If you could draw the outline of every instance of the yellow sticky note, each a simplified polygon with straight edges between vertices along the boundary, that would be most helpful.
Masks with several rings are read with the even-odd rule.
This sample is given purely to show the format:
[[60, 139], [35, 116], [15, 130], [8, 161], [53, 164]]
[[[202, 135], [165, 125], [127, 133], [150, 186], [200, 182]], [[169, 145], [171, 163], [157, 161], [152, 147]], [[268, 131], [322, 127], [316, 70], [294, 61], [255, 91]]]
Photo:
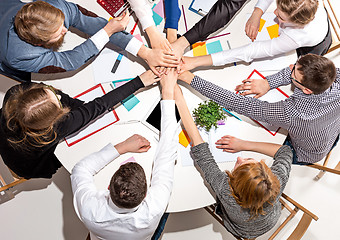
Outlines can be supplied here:
[[191, 141], [186, 131], [184, 130], [182, 130], [179, 135], [179, 143], [185, 147], [187, 147]]
[[108, 21], [112, 20], [113, 18], [114, 17], [110, 17]]
[[277, 24], [267, 27], [267, 30], [271, 39], [276, 38], [279, 36], [279, 26], [280, 25]]
[[265, 20], [261, 18], [260, 21], [260, 23], [259, 30], [257, 31], [261, 32], [264, 25], [266, 21], [267, 20]]
[[193, 55], [196, 56], [200, 56], [207, 55], [207, 51], [205, 42], [200, 42], [196, 43], [192, 45], [193, 51]]

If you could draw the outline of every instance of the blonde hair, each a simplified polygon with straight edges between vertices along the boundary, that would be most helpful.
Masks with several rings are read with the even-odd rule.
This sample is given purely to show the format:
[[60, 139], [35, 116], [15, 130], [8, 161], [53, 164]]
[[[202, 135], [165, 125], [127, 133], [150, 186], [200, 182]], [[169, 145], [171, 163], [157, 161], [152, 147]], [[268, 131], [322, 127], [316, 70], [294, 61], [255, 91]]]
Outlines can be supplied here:
[[16, 15], [14, 22], [17, 34], [23, 40], [33, 45], [45, 45], [50, 39], [53, 34], [57, 32], [61, 25], [64, 21], [65, 17], [61, 10], [45, 2], [41, 1], [36, 1], [25, 5], [20, 9]]
[[276, 198], [280, 190], [280, 184], [278, 179], [272, 172], [268, 166], [262, 161], [254, 163], [254, 162], [244, 164], [238, 167], [232, 172], [226, 171], [229, 177], [229, 184], [231, 189], [231, 193], [234, 198], [239, 205], [243, 208], [249, 209], [252, 217], [257, 217], [259, 214], [264, 215], [266, 214], [263, 209], [263, 205], [266, 203], [273, 204], [273, 202]]
[[53, 127], [65, 114], [69, 112], [69, 108], [61, 108], [51, 101], [47, 92], [48, 87], [43, 84], [38, 84], [32, 83], [26, 90], [21, 86], [18, 87], [16, 91], [11, 94], [3, 108], [3, 113], [6, 120], [7, 128], [17, 136], [7, 139], [13, 147], [28, 150], [32, 147], [42, 147], [51, 143], [58, 137]]
[[302, 26], [303, 26], [309, 23], [314, 19], [318, 6], [318, 0], [277, 0], [277, 8], [279, 9], [288, 15], [289, 19], [289, 21], [297, 25]]

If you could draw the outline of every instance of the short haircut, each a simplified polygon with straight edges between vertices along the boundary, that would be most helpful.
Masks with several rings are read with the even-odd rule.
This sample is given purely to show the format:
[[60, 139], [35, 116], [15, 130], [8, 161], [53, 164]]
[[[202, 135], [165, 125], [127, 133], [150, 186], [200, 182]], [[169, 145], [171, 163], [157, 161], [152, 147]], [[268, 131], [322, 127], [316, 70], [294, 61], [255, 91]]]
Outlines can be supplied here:
[[253, 218], [259, 215], [259, 214], [263, 215], [267, 214], [263, 211], [263, 207], [265, 203], [273, 204], [280, 191], [280, 183], [276, 176], [272, 172], [270, 168], [262, 161], [254, 163], [254, 162], [242, 164], [242, 165], [238, 167], [232, 172], [226, 171], [229, 177], [229, 184], [231, 188], [231, 193], [234, 198], [239, 205], [243, 208], [249, 209]]
[[296, 68], [303, 76], [301, 81], [303, 85], [313, 91], [314, 94], [318, 94], [322, 93], [328, 89], [332, 85], [335, 80], [336, 76], [336, 69], [334, 64], [332, 61], [325, 57], [313, 54], [307, 54], [298, 59], [297, 63]]
[[277, 0], [277, 5], [278, 9], [279, 9], [285, 13], [286, 13], [289, 18], [289, 21], [298, 25], [303, 26], [309, 23], [314, 19], [318, 6], [318, 0]]
[[138, 163], [130, 162], [123, 165], [116, 171], [111, 179], [109, 189], [111, 198], [114, 204], [121, 208], [133, 208], [138, 206], [142, 202], [146, 195], [147, 191], [147, 185], [145, 173], [142, 167]]
[[20, 9], [16, 15], [14, 22], [16, 31], [19, 37], [23, 40], [33, 45], [45, 45], [50, 39], [53, 34], [57, 32], [61, 25], [64, 21], [65, 17], [61, 10], [45, 2], [41, 1], [37, 1], [26, 4]]

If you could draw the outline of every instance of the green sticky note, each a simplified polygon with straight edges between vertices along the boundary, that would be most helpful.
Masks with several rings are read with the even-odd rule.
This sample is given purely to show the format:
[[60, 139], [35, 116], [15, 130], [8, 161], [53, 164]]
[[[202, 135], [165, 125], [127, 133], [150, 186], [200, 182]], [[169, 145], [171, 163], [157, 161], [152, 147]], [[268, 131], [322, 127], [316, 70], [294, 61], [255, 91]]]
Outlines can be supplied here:
[[207, 47], [208, 54], [211, 54], [223, 51], [220, 41], [221, 40], [216, 40], [218, 41], [211, 42], [206, 44], [206, 49]]
[[163, 19], [160, 15], [153, 11], [153, 19], [155, 23], [156, 27], [157, 26], [161, 23]]
[[133, 108], [140, 102], [134, 94], [131, 94], [131, 95], [122, 101], [123, 106], [129, 111]]

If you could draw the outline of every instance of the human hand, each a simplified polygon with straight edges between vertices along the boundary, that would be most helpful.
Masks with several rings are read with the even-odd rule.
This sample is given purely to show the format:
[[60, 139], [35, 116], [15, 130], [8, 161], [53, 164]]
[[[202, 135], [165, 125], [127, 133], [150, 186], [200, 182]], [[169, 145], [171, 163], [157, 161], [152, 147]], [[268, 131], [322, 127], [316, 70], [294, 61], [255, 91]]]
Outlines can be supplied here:
[[144, 48], [146, 49], [141, 49], [139, 53], [142, 58], [147, 62], [150, 68], [156, 75], [160, 77], [161, 74], [157, 71], [156, 67], [158, 66], [169, 67], [177, 67], [179, 63], [179, 60], [175, 57], [173, 53], [160, 49], [154, 49]]
[[264, 14], [260, 8], [255, 8], [251, 16], [248, 20], [246, 24], [245, 29], [246, 35], [250, 38], [252, 42], [255, 40], [259, 30], [261, 16]]
[[177, 84], [177, 76], [178, 78], [177, 70], [174, 68], [170, 68], [168, 74], [162, 76], [161, 80], [160, 81], [162, 88], [162, 98], [165, 99], [174, 99], [174, 89]]
[[216, 144], [216, 148], [221, 149], [225, 152], [235, 153], [240, 151], [244, 150], [243, 146], [244, 146], [246, 141], [245, 141], [229, 135], [225, 135], [227, 136], [224, 136], [215, 143]]
[[146, 29], [145, 30], [150, 40], [151, 46], [154, 49], [162, 49], [168, 52], [172, 51], [172, 47], [168, 40], [166, 39], [164, 35], [157, 30], [156, 26], [151, 26]]
[[109, 21], [104, 28], [109, 37], [113, 34], [117, 32], [119, 32], [125, 30], [129, 22], [129, 13], [127, 9], [122, 15], [122, 16], [114, 18]]
[[160, 79], [159, 77], [150, 70], [149, 70], [147, 71], [146, 71], [139, 76], [144, 85], [144, 86], [148, 86], [154, 83], [159, 81]]
[[[183, 53], [184, 55], [184, 50], [190, 45], [186, 38], [183, 36], [181, 37], [175, 41], [176, 42], [171, 43], [172, 47], [172, 50], [174, 54], [178, 59], [182, 59]], [[180, 72], [180, 66], [178, 66], [178, 72]]]
[[197, 67], [196, 64], [197, 62], [195, 57], [188, 57], [184, 56], [183, 55], [182, 60], [180, 64], [180, 72], [179, 72], [180, 74], [186, 71], [189, 71]]
[[178, 79], [185, 82], [190, 85], [190, 84], [193, 79], [195, 75], [189, 71], [186, 71], [182, 73], [178, 76]]
[[254, 98], [258, 98], [262, 96], [267, 93], [270, 89], [270, 87], [268, 81], [265, 79], [246, 79], [242, 81], [242, 84], [236, 86], [235, 90], [238, 91], [245, 91], [239, 94], [242, 95], [244, 95], [243, 96], [251, 94], [255, 94]]
[[135, 134], [128, 138], [124, 141], [116, 145], [115, 146], [115, 147], [119, 153], [121, 155], [128, 152], [139, 153], [146, 152], [151, 148], [150, 143], [148, 140], [140, 135], [136, 134]]

